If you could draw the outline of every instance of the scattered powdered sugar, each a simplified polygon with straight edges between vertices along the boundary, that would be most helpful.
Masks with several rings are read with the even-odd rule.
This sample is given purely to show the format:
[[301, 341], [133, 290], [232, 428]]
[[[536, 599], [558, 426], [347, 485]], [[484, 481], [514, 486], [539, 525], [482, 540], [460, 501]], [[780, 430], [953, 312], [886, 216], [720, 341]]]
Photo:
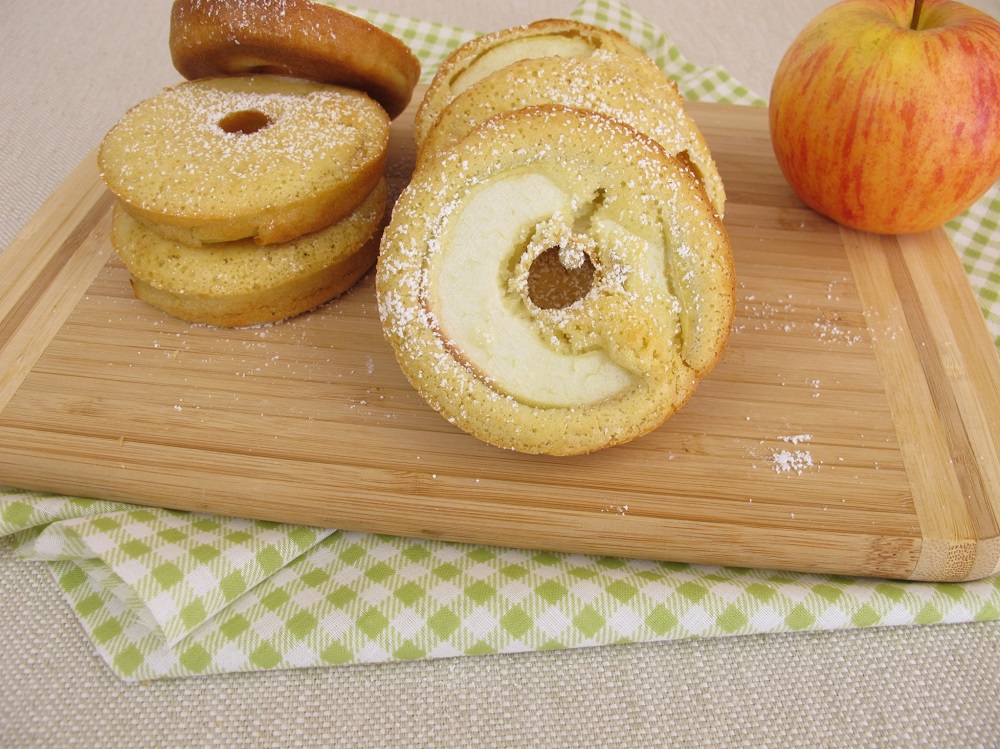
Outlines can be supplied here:
[[[821, 302], [817, 304], [815, 294], [811, 301], [797, 300], [790, 292], [773, 298], [751, 292], [741, 294], [738, 312], [732, 331], [736, 334], [754, 332], [803, 333], [811, 336], [825, 344], [853, 346], [864, 342], [866, 325], [856, 326], [846, 319], [843, 312], [833, 307], [828, 308]], [[833, 290], [839, 285], [847, 283], [845, 279], [841, 281], [830, 281], [826, 287], [825, 300], [839, 303], [842, 297]]]
[[777, 439], [796, 445], [802, 442], [809, 442], [812, 438], [812, 434], [801, 434], [797, 435], [782, 436]]
[[824, 342], [840, 343], [848, 345], [854, 345], [861, 342], [863, 338], [861, 335], [842, 325], [839, 321], [832, 319], [820, 318], [814, 322], [813, 327], [817, 337]]
[[793, 472], [800, 475], [806, 470], [814, 466], [813, 460], [810, 452], [799, 450], [792, 451], [788, 450], [778, 450], [773, 452], [771, 456], [773, 468], [776, 473], [782, 473]]
[[621, 504], [611, 503], [608, 507], [601, 510], [602, 513], [615, 513], [621, 516], [625, 516], [628, 512], [629, 508], [629, 504]]
[[[818, 469], [821, 464], [813, 458], [811, 451], [804, 449], [793, 449], [802, 444], [811, 442], [814, 436], [809, 433], [799, 433], [779, 436], [772, 439], [787, 444], [793, 447], [767, 447], [768, 440], [763, 440], [759, 443], [766, 448], [761, 451], [754, 450], [749, 453], [754, 461], [762, 461], [767, 468], [777, 474], [787, 474], [802, 475], [808, 471]], [[758, 467], [758, 463], [754, 462], [754, 467]]]
[[[784, 449], [778, 449], [771, 452], [771, 466], [776, 473], [793, 473], [800, 475], [815, 466], [811, 451], [798, 449], [794, 450]], [[812, 434], [802, 433], [800, 434], [786, 435], [777, 437], [781, 441], [796, 446], [802, 443], [808, 443], [813, 439]]]

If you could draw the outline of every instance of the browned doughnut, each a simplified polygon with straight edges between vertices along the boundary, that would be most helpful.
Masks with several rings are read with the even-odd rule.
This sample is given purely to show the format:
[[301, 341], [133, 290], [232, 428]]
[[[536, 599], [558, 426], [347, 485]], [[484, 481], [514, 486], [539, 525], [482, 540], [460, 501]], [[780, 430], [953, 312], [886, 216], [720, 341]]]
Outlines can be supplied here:
[[381, 104], [392, 118], [405, 110], [420, 75], [420, 64], [406, 44], [392, 35], [354, 15], [308, 0], [175, 0], [172, 10], [169, 43], [174, 67], [188, 79], [225, 75], [272, 73], [308, 79], [350, 87], [364, 91]]

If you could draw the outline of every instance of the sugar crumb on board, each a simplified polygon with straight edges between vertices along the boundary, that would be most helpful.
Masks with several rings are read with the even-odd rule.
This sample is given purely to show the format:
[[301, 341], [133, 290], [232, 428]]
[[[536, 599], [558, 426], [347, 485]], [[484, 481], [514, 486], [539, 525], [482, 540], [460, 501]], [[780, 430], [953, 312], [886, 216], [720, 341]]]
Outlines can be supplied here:
[[629, 510], [629, 504], [621, 504], [611, 503], [605, 508], [600, 509], [602, 513], [614, 513], [620, 516], [625, 516]]
[[[810, 303], [799, 300], [791, 293], [784, 293], [772, 299], [763, 294], [749, 292], [742, 284], [737, 317], [731, 330], [735, 334], [757, 332], [802, 333], [810, 335], [822, 343], [852, 346], [867, 341], [867, 325], [863, 323], [857, 328], [848, 322], [842, 313], [833, 307], [841, 304], [843, 296], [841, 289], [850, 279], [828, 281], [825, 288], [816, 293], [804, 295], [814, 300]], [[832, 303], [829, 307], [823, 304], [823, 300]]]
[[[760, 448], [753, 448], [749, 452], [753, 468], [765, 468], [778, 475], [791, 475], [800, 476], [812, 471], [817, 470], [822, 466], [822, 461], [814, 459], [811, 450], [799, 446], [811, 442], [813, 438], [812, 433], [797, 433], [774, 437], [770, 440], [763, 440], [759, 442]], [[783, 443], [783, 445], [768, 445], [769, 442]]]
[[790, 450], [784, 449], [771, 452], [771, 458], [773, 470], [777, 473], [784, 473], [793, 472], [801, 476], [804, 471], [811, 469], [814, 465], [813, 459], [810, 451], [800, 450]]

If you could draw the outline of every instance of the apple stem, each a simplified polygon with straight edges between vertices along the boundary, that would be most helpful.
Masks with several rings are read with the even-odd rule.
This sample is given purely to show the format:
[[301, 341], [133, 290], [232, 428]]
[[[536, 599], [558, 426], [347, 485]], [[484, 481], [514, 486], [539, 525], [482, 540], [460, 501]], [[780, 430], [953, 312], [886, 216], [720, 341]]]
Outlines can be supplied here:
[[916, 30], [918, 27], [921, 11], [922, 10], [923, 0], [915, 0], [912, 17], [910, 25], [910, 30]]

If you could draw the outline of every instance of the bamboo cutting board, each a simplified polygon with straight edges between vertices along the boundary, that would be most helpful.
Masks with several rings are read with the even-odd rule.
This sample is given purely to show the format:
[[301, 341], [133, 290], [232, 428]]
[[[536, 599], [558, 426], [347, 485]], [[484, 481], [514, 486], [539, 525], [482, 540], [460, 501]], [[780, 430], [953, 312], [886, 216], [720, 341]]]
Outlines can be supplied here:
[[[453, 428], [426, 405], [404, 380], [380, 331], [371, 274], [346, 296], [307, 315], [272, 327], [229, 331], [181, 323], [134, 299], [107, 239], [111, 201], [90, 158], [74, 172], [0, 258], [0, 484], [175, 508], [392, 534], [572, 552], [802, 571], [931, 580], [975, 579], [1000, 570], [1000, 363], [957, 257], [943, 232], [885, 238], [844, 230], [803, 207], [789, 190], [772, 159], [765, 110], [721, 105], [692, 104], [728, 187], [727, 218], [740, 283], [737, 316], [725, 357], [681, 412], [652, 434], [620, 447], [570, 459], [520, 455], [487, 446]], [[398, 191], [412, 169], [412, 109], [394, 124], [389, 176]]]

